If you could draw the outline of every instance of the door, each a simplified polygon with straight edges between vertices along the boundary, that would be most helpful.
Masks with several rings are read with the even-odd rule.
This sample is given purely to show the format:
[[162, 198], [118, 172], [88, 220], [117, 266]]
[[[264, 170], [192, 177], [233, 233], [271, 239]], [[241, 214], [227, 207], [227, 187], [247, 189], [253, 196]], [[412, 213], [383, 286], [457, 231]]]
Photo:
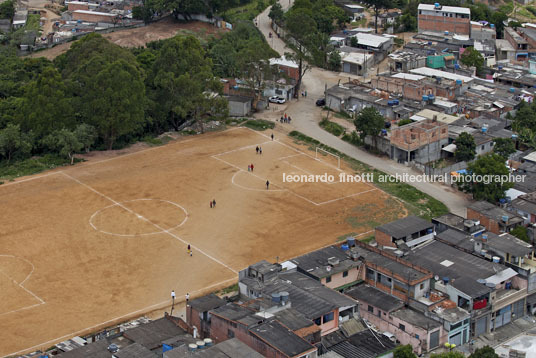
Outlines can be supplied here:
[[483, 334], [486, 333], [487, 321], [487, 316], [485, 317], [483, 317], [478, 320], [477, 319], [475, 330], [475, 336], [478, 336]]
[[462, 332], [460, 332], [450, 337], [449, 338], [449, 343], [454, 344], [457, 346], [460, 346], [462, 343]]
[[439, 346], [439, 330], [435, 331], [430, 334], [430, 345], [429, 349], [433, 349]]

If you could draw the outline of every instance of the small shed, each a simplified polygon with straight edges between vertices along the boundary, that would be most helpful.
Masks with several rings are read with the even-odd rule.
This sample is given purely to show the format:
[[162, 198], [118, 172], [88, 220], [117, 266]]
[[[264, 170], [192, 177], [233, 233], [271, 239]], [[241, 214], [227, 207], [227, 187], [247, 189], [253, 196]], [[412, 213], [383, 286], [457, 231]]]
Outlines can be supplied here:
[[229, 104], [229, 116], [234, 117], [242, 117], [246, 116], [250, 114], [252, 109], [252, 103], [253, 99], [249, 97], [239, 96], [227, 96], [226, 98]]

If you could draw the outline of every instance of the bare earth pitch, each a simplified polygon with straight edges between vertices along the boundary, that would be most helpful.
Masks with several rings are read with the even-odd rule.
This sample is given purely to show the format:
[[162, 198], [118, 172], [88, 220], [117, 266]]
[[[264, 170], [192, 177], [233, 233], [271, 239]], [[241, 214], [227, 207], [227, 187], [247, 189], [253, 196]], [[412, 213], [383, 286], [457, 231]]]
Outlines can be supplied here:
[[[314, 153], [284, 137], [272, 142], [266, 134], [243, 128], [191, 137], [162, 146], [99, 162], [89, 162], [0, 186], [0, 333], [0, 356], [47, 348], [74, 335], [81, 335], [170, 304], [169, 293], [173, 288], [180, 299], [188, 291], [193, 297], [233, 284], [239, 270], [261, 259], [272, 261], [287, 259], [333, 243], [338, 236], [351, 232], [367, 233], [374, 227], [365, 223], [357, 228], [347, 218], [351, 216], [370, 216], [370, 222], [381, 220], [388, 212], [403, 216], [405, 210], [400, 203], [369, 184], [345, 183], [321, 184], [283, 183], [282, 174], [333, 174], [336, 178], [340, 172], [326, 157], [325, 161], [314, 160]], [[258, 144], [264, 149], [262, 156], [254, 153]], [[193, 256], [188, 257], [186, 247], [192, 244]], [[214, 199], [217, 204], [212, 210], [208, 203]], [[254, 165], [254, 172], [247, 172], [250, 164]], [[270, 190], [266, 190], [266, 180], [270, 181]]]

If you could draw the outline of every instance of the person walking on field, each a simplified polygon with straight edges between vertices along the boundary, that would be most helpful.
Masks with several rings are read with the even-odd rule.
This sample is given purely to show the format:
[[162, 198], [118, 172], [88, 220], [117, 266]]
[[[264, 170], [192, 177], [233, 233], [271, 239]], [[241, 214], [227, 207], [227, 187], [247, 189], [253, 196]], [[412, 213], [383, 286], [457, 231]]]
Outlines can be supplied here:
[[263, 148], [259, 147], [259, 154], [262, 155], [262, 149]]
[[189, 303], [189, 299], [190, 297], [189, 293], [186, 293], [185, 297], [186, 301], [186, 305], [187, 304]]
[[267, 179], [266, 184], [266, 189], [269, 190], [269, 185], [270, 183]]
[[191, 246], [192, 245], [188, 244], [187, 249], [188, 254], [191, 256], [192, 256], [192, 253]]
[[272, 142], [274, 139], [274, 135], [272, 132], [271, 137]]
[[214, 198], [212, 202], [214, 209], [216, 206], [216, 202]]
[[254, 165], [252, 164], [250, 165], [251, 169], [251, 171], [252, 173], [254, 169]]
[[213, 208], [213, 205], [211, 200], [209, 206], [210, 204], [210, 208]]
[[256, 149], [256, 154], [260, 153], [259, 152], [259, 146], [257, 146]]

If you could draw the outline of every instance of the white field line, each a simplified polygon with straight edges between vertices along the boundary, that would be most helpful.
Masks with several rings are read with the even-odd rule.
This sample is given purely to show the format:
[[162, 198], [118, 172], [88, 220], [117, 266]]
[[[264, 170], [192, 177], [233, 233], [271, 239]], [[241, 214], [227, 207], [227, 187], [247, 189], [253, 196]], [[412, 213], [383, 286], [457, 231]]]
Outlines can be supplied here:
[[323, 205], [327, 204], [341, 200], [352, 197], [359, 196], [359, 195], [374, 191], [379, 190], [375, 188], [368, 190], [357, 193], [334, 199], [319, 203], [319, 205]]
[[235, 178], [237, 174], [244, 172], [246, 171], [240, 170], [236, 172], [235, 173], [232, 178], [232, 184], [242, 189], [252, 191], [257, 191], [269, 193], [272, 192], [279, 192], [288, 191], [285, 189], [273, 189], [269, 190], [261, 189], [248, 188], [241, 185], [235, 182]]
[[[128, 317], [135, 317], [136, 315], [145, 313], [155, 309], [162, 308], [167, 306], [171, 306], [170, 298], [168, 300], [160, 302], [132, 312], [111, 319], [86, 328], [72, 332], [68, 334], [50, 340], [6, 355], [4, 357], [14, 356], [26, 352], [30, 352], [37, 349], [47, 347], [51, 344], [76, 336], [85, 332], [89, 332], [98, 328], [106, 328], [106, 325], [112, 323], [117, 322]], [[232, 278], [203, 288], [192, 292], [191, 295], [195, 295], [195, 293], [204, 291], [216, 286], [222, 285], [232, 281], [236, 281], [238, 278]], [[183, 301], [183, 299], [179, 301]]]
[[245, 149], [257, 147], [265, 144], [273, 142], [271, 141], [267, 141], [260, 143], [241, 147], [230, 150], [216, 154], [212, 155], [213, 156], [220, 156], [235, 152], [245, 150]]
[[8, 186], [22, 183], [34, 180], [39, 179], [50, 176], [58, 174], [60, 174], [64, 171], [58, 171], [56, 172], [50, 173], [42, 175], [31, 177], [26, 179], [16, 180], [14, 182], [6, 183], [2, 185], [0, 185], [0, 188]]
[[[98, 191], [90, 186], [71, 176], [65, 173], [62, 173], [67, 177], [90, 190], [120, 207], [129, 212], [135, 215], [140, 219], [152, 225], [163, 233], [167, 234], [186, 245], [188, 245], [188, 243], [178, 236], [174, 234], [168, 229], [166, 229], [157, 224], [154, 223], [147, 218], [137, 213], [106, 195]], [[225, 267], [233, 273], [238, 274], [238, 272], [231, 268], [231, 267], [195, 246], [190, 244], [192, 248], [206, 256], [216, 262]]]
[[6, 312], [1, 313], [0, 316], [2, 316], [20, 311], [29, 309], [40, 305], [45, 304], [45, 301], [28, 289], [23, 285], [30, 277], [33, 273], [35, 269], [34, 265], [26, 259], [12, 255], [0, 255], [0, 257], [9, 257], [24, 261], [29, 264], [32, 268], [30, 273], [26, 276], [24, 280], [19, 283], [14, 279], [8, 275], [2, 270], [0, 268], [0, 273], [2, 274], [32, 296], [39, 301], [39, 303], [27, 306], [14, 310]]
[[301, 153], [296, 153], [298, 154], [294, 154], [278, 158], [278, 160], [282, 160], [287, 159], [289, 158], [299, 156], [304, 154]]
[[[316, 206], [318, 206], [319, 205], [315, 202], [292, 191], [276, 184], [270, 183], [272, 185], [282, 189], [283, 190], [287, 191], [292, 194]], [[223, 159], [219, 158], [216, 156], [210, 156], [213, 158], [221, 161], [228, 165], [233, 167], [241, 171], [245, 172], [244, 170], [237, 166]], [[263, 178], [251, 172], [248, 172], [248, 174], [252, 175], [257, 178], [262, 180], [264, 181], [269, 179]]]

